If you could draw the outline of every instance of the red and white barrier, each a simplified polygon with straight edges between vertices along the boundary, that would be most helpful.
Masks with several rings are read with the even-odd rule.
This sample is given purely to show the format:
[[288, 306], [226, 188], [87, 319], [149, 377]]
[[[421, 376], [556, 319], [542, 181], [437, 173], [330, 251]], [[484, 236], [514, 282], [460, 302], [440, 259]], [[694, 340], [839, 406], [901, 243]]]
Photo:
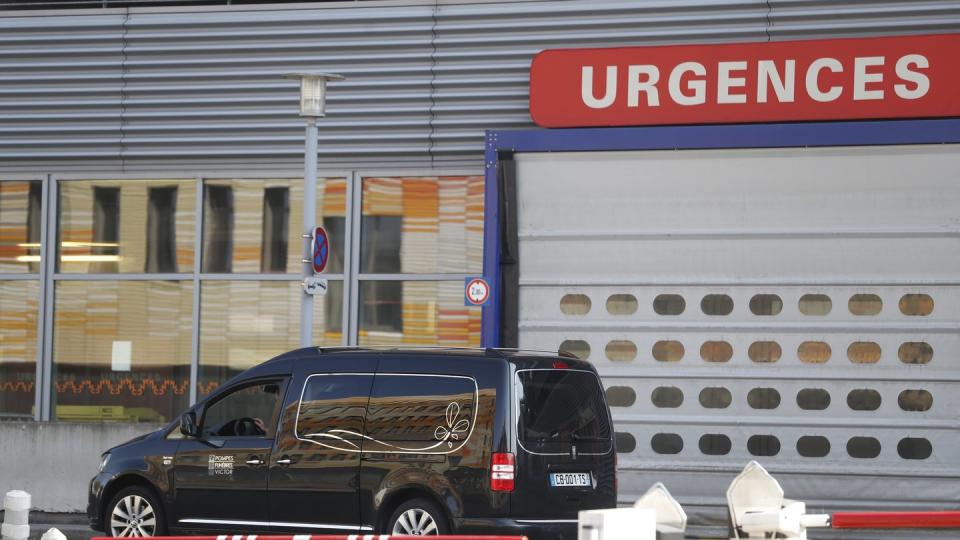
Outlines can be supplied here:
[[[159, 540], [409, 540], [410, 536], [372, 535], [307, 535], [227, 535], [205, 536], [165, 536], [153, 537]], [[476, 535], [442, 535], [431, 537], [431, 540], [528, 540], [526, 536], [498, 536]], [[90, 540], [114, 540], [109, 537], [95, 537]]]
[[831, 526], [835, 529], [960, 529], [960, 511], [916, 511], [914, 512], [837, 512], [832, 515]]

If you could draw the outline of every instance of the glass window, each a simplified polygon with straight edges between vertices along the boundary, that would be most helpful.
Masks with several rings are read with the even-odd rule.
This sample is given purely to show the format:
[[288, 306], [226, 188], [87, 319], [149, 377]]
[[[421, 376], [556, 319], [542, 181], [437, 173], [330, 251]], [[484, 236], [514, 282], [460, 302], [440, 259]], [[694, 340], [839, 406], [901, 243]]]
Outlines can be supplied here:
[[734, 303], [731, 297], [725, 294], [711, 294], [705, 296], [701, 301], [701, 307], [703, 314], [711, 316], [725, 316], [733, 312]]
[[855, 342], [848, 346], [847, 352], [848, 358], [851, 362], [859, 364], [872, 364], [878, 362], [881, 357], [881, 348], [876, 342]]
[[781, 397], [778, 391], [773, 388], [752, 388], [748, 394], [747, 399], [749, 406], [754, 409], [775, 409], [780, 406]]
[[[300, 311], [302, 293], [299, 281], [226, 281], [206, 280], [201, 283], [199, 396], [206, 396], [223, 382], [249, 368], [282, 353], [299, 347]], [[342, 345], [342, 281], [330, 281], [327, 296], [314, 298], [313, 339], [315, 345]]]
[[773, 435], [752, 435], [747, 442], [747, 448], [749, 453], [754, 456], [769, 457], [775, 456], [780, 453], [781, 445], [779, 439]]
[[763, 316], [771, 316], [779, 314], [781, 312], [783, 305], [781, 298], [775, 294], [759, 294], [753, 296], [749, 303], [750, 310], [754, 315]]
[[832, 309], [832, 301], [829, 296], [822, 294], [805, 294], [799, 299], [798, 306], [801, 313], [808, 316], [824, 316], [829, 314]]
[[932, 360], [934, 352], [932, 346], [925, 342], [905, 342], [898, 348], [898, 355], [902, 363], [911, 364], [927, 364]]
[[849, 439], [847, 443], [847, 451], [850, 456], [854, 458], [865, 459], [870, 459], [878, 457], [881, 451], [881, 444], [875, 437], [856, 436]]
[[309, 377], [304, 389], [296, 424], [296, 437], [347, 450], [358, 450], [358, 445], [340, 441], [356, 441], [362, 439], [364, 419], [374, 375], [314, 375]]
[[701, 390], [699, 397], [700, 404], [705, 408], [720, 409], [729, 407], [732, 401], [732, 397], [731, 393], [727, 388], [721, 387], [709, 387]]
[[[365, 433], [369, 438], [365, 440], [364, 450], [380, 451], [401, 450], [448, 451], [464, 444], [473, 431], [476, 414], [477, 386], [471, 378], [461, 377], [422, 376], [377, 374], [373, 383], [365, 425]], [[391, 441], [407, 441], [398, 447]]]
[[578, 440], [589, 441], [608, 441], [611, 435], [608, 414], [599, 380], [593, 373], [573, 370], [528, 370], [517, 373], [517, 391], [520, 408], [518, 436], [521, 441], [541, 441], [569, 442]]
[[41, 221], [42, 183], [38, 181], [0, 181], [0, 273], [26, 273], [39, 271], [41, 258]]
[[929, 410], [932, 406], [933, 402], [932, 394], [928, 391], [923, 389], [908, 389], [902, 391], [898, 397], [898, 403], [901, 409], [905, 411], [918, 411], [920, 412]]
[[419, 177], [405, 177], [383, 178], [364, 178], [362, 191], [361, 250], [360, 273], [439, 273], [480, 272], [482, 268], [484, 181], [483, 176]]
[[634, 436], [627, 432], [615, 432], [615, 445], [617, 453], [632, 453], [636, 448], [636, 441]]
[[852, 410], [863, 411], [871, 411], [876, 410], [880, 407], [882, 400], [880, 393], [872, 389], [859, 389], [848, 392], [847, 401], [848, 405]]
[[706, 455], [725, 455], [729, 453], [732, 447], [730, 438], [723, 434], [704, 434], [699, 440], [699, 448], [702, 453]]
[[606, 304], [607, 311], [612, 315], [632, 315], [638, 310], [638, 302], [635, 296], [631, 294], [616, 294], [608, 297]]
[[[206, 179], [204, 183], [204, 207], [202, 272], [210, 273], [300, 273], [303, 253], [303, 181], [299, 179]], [[318, 182], [318, 191], [316, 211], [317, 223], [327, 229], [330, 245], [330, 254], [326, 273], [341, 273], [343, 269], [344, 236], [346, 207], [346, 180], [337, 178], [320, 178]]]
[[561, 312], [567, 315], [585, 315], [590, 311], [592, 303], [590, 299], [587, 295], [579, 294], [566, 294], [561, 299], [560, 306]]
[[653, 305], [654, 310], [658, 315], [672, 316], [679, 315], [683, 313], [685, 309], [685, 300], [681, 295], [673, 294], [661, 294], [654, 298]]
[[683, 448], [683, 439], [679, 434], [671, 433], [656, 433], [651, 439], [651, 447], [654, 452], [658, 454], [670, 455], [679, 454]]
[[612, 361], [625, 362], [633, 361], [636, 357], [638, 351], [636, 346], [632, 341], [626, 340], [616, 340], [608, 342], [605, 348], [605, 353], [608, 359]]
[[681, 389], [676, 387], [661, 386], [654, 389], [651, 395], [651, 400], [654, 405], [659, 408], [677, 408], [681, 406], [684, 400], [684, 395]]
[[934, 306], [934, 301], [931, 296], [924, 294], [907, 294], [902, 296], [899, 302], [899, 309], [904, 315], [911, 316], [928, 316], [933, 312]]
[[405, 344], [459, 346], [479, 346], [481, 308], [464, 306], [464, 281], [361, 281], [359, 295], [360, 308], [359, 335], [359, 345], [401, 345]]
[[276, 430], [277, 417], [281, 406], [283, 386], [279, 380], [251, 385], [230, 392], [205, 408], [201, 431], [206, 437], [235, 437], [244, 436], [272, 438]]
[[827, 390], [818, 388], [805, 388], [798, 392], [796, 400], [799, 407], [805, 410], [824, 410], [829, 407], [831, 400], [830, 394]]
[[636, 400], [636, 394], [633, 388], [625, 386], [613, 386], [606, 389], [606, 398], [610, 407], [628, 407], [633, 405]]
[[582, 340], [565, 340], [559, 345], [558, 352], [571, 354], [580, 359], [585, 360], [589, 358], [591, 350], [589, 343]]
[[101, 273], [192, 272], [194, 258], [195, 180], [126, 180], [120, 181], [92, 180], [88, 181], [60, 181], [59, 186], [58, 254], [59, 271], [67, 273]]
[[0, 281], [0, 417], [12, 417], [32, 419], [36, 386], [37, 338], [38, 308], [40, 284], [37, 280], [28, 281]]
[[774, 341], [758, 341], [751, 343], [748, 349], [748, 355], [753, 362], [758, 363], [775, 363], [782, 357], [782, 350], [779, 344]]
[[883, 304], [881, 298], [874, 294], [858, 294], [851, 296], [848, 302], [848, 309], [853, 315], [860, 316], [875, 316], [881, 312]]
[[921, 460], [929, 458], [932, 454], [932, 445], [928, 439], [924, 438], [912, 438], [908, 437], [900, 440], [897, 447], [898, 453], [902, 458], [907, 459]]
[[733, 357], [733, 349], [730, 343], [723, 341], [707, 341], [702, 344], [700, 350], [701, 358], [705, 361], [715, 363], [722, 363], [727, 362]]
[[655, 359], [660, 362], [674, 362], [679, 361], [683, 358], [685, 351], [683, 344], [678, 341], [657, 341], [652, 348], [652, 354]]
[[53, 418], [62, 421], [128, 421], [163, 422], [178, 415], [188, 405], [191, 352], [193, 285], [191, 281], [59, 281], [56, 287], [53, 356]]
[[803, 436], [798, 439], [796, 447], [799, 455], [803, 457], [812, 458], [819, 458], [827, 456], [829, 454], [831, 447], [829, 440], [825, 437], [821, 436]]
[[830, 358], [832, 353], [832, 349], [826, 342], [814, 341], [805, 341], [798, 346], [798, 358], [804, 363], [813, 363], [817, 364], [827, 362]]

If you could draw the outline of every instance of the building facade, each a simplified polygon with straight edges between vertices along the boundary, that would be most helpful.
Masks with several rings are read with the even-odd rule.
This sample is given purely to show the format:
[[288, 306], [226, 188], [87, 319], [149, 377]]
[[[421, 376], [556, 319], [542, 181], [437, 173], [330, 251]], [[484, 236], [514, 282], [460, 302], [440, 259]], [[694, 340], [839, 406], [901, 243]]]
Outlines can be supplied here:
[[[390, 344], [480, 346], [481, 308], [463, 306], [464, 278], [484, 274], [485, 131], [533, 127], [528, 108], [528, 76], [532, 57], [542, 49], [738, 42], [956, 32], [960, 27], [960, 1], [750, 1], [381, 1], [300, 4], [42, 10], [0, 13], [0, 415], [7, 419], [73, 422], [158, 422], [169, 420], [237, 372], [298, 345], [299, 330], [303, 136], [295, 83], [281, 76], [294, 71], [336, 72], [348, 78], [329, 85], [327, 117], [320, 121], [318, 219], [331, 237], [330, 290], [315, 306], [313, 335], [316, 345]], [[520, 344], [597, 356], [602, 347], [610, 363], [625, 356], [653, 362], [679, 360], [685, 352], [675, 328], [637, 339], [615, 332], [593, 342], [572, 331], [550, 332], [533, 323]], [[611, 286], [593, 296], [613, 314], [641, 300], [659, 314], [671, 314], [687, 303], [723, 313], [728, 301], [770, 314], [785, 304], [773, 294], [707, 298], [709, 290], [625, 291]], [[748, 365], [769, 363], [801, 345], [775, 338], [732, 344], [720, 336], [697, 345], [702, 359], [742, 356]], [[613, 363], [601, 368], [614, 406], [654, 392], [653, 405], [677, 401], [676, 389], [644, 388]], [[650, 443], [630, 434], [631, 412], [616, 409], [622, 465], [641, 471]], [[515, 292], [531, 310], [544, 303], [575, 317], [593, 293], [569, 290], [548, 299], [530, 287]], [[803, 315], [830, 310], [831, 297], [796, 290]], [[876, 300], [851, 288], [831, 301], [870, 311]], [[930, 340], [917, 338], [898, 354], [921, 360], [932, 355]], [[813, 364], [828, 354], [824, 339], [810, 339], [802, 354]], [[558, 171], [539, 174], [546, 191], [552, 178], [576, 194], [577, 183]], [[622, 484], [626, 502], [647, 487], [639, 480]], [[731, 399], [719, 386], [699, 398], [717, 404]], [[876, 352], [866, 343], [849, 355], [870, 359]], [[717, 507], [716, 501], [689, 495], [685, 502]], [[661, 436], [654, 449], [676, 447], [675, 439]], [[822, 394], [810, 394], [810, 404], [823, 403]], [[529, 201], [551, 200], [526, 192]], [[593, 181], [585, 170], [580, 185]], [[910, 403], [928, 399], [919, 392]]]

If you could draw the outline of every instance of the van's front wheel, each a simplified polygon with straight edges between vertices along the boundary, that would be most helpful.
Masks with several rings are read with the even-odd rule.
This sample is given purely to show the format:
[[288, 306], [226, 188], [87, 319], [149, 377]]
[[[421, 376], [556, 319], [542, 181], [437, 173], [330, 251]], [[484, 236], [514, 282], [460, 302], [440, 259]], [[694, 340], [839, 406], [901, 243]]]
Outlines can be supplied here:
[[419, 536], [430, 535], [448, 535], [450, 531], [442, 511], [433, 503], [425, 499], [413, 499], [402, 504], [395, 510], [388, 523], [387, 527], [391, 535], [415, 535]]

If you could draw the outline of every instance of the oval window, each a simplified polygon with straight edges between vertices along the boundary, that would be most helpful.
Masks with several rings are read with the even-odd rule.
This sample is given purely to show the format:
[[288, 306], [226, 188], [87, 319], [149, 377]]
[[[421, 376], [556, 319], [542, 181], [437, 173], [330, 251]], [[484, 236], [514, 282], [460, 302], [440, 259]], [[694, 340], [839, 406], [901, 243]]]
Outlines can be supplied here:
[[589, 358], [591, 349], [588, 343], [582, 340], [567, 340], [562, 342], [557, 352], [563, 352], [572, 354], [581, 360], [585, 360]]
[[617, 453], [630, 453], [634, 451], [636, 447], [636, 440], [632, 434], [625, 432], [615, 432], [615, 445]]
[[652, 354], [655, 359], [660, 362], [675, 362], [679, 361], [683, 358], [685, 351], [683, 344], [678, 341], [658, 341], [653, 345]]
[[830, 313], [832, 306], [832, 302], [829, 296], [821, 294], [805, 294], [800, 299], [798, 303], [799, 310], [803, 315], [812, 316], [824, 316]]
[[638, 308], [638, 302], [635, 296], [631, 294], [616, 294], [608, 297], [606, 304], [606, 308], [609, 314], [618, 316], [634, 314]]
[[748, 394], [747, 399], [749, 406], [754, 409], [775, 409], [781, 404], [781, 397], [778, 391], [773, 388], [753, 388]]
[[798, 439], [797, 446], [797, 453], [803, 457], [814, 458], [821, 458], [828, 455], [831, 447], [828, 438], [821, 436], [803, 436]]
[[873, 411], [878, 409], [882, 403], [882, 399], [880, 393], [872, 389], [857, 389], [849, 392], [847, 398], [847, 404], [852, 410], [863, 411]]
[[670, 455], [679, 454], [683, 448], [683, 441], [680, 435], [672, 433], [656, 433], [651, 439], [651, 446], [654, 452], [658, 454]]
[[611, 407], [628, 407], [634, 404], [636, 400], [636, 394], [633, 388], [622, 386], [615, 386], [607, 388], [606, 393], [607, 404]]
[[932, 406], [933, 402], [932, 394], [928, 391], [923, 389], [908, 389], [902, 391], [898, 397], [898, 404], [901, 409], [905, 411], [916, 412], [921, 412], [929, 410]]
[[704, 314], [710, 316], [725, 316], [730, 314], [733, 310], [734, 304], [732, 298], [725, 294], [711, 294], [705, 296], [701, 301], [701, 309]]
[[701, 345], [700, 352], [701, 358], [705, 361], [719, 363], [727, 362], [732, 358], [733, 352], [732, 346], [727, 341], [707, 341]]
[[655, 297], [653, 304], [654, 311], [659, 315], [668, 316], [674, 316], [682, 314], [685, 309], [685, 301], [682, 296], [674, 294], [662, 294]]
[[747, 442], [747, 448], [750, 454], [754, 456], [763, 456], [767, 457], [776, 456], [780, 451], [781, 447], [779, 439], [773, 435], [752, 435]]
[[813, 363], [818, 364], [827, 362], [830, 358], [832, 353], [831, 347], [827, 343], [818, 341], [808, 341], [800, 344], [797, 354], [800, 360], [805, 363]]
[[592, 302], [588, 296], [581, 294], [566, 294], [561, 298], [560, 307], [563, 314], [570, 315], [585, 315], [591, 310]]
[[799, 391], [797, 395], [797, 403], [800, 408], [804, 410], [824, 410], [828, 408], [831, 402], [830, 394], [827, 390], [818, 388], [807, 388]]
[[751, 360], [756, 363], [775, 363], [782, 357], [782, 350], [779, 344], [774, 341], [759, 341], [751, 343], [748, 350], [748, 354]]
[[775, 294], [759, 294], [753, 296], [749, 303], [750, 310], [754, 315], [763, 316], [771, 316], [778, 315], [782, 310], [783, 304], [781, 298]]
[[853, 437], [848, 440], [847, 447], [847, 454], [854, 458], [865, 459], [870, 459], [878, 457], [881, 451], [881, 447], [880, 443], [876, 438], [870, 437]]
[[701, 452], [706, 455], [725, 455], [729, 453], [731, 449], [731, 442], [728, 436], [721, 434], [706, 434], [700, 437], [698, 446]]
[[851, 297], [848, 302], [848, 308], [851, 314], [858, 316], [874, 316], [878, 314], [882, 311], [882, 301], [880, 297], [874, 294], [856, 294]]
[[632, 341], [624, 340], [615, 340], [609, 342], [605, 348], [605, 353], [607, 358], [612, 361], [619, 362], [627, 362], [632, 361], [636, 358], [638, 350], [636, 346]]
[[859, 364], [870, 364], [877, 363], [881, 357], [881, 348], [876, 342], [854, 342], [848, 347], [847, 352], [848, 358], [851, 362]]
[[654, 405], [659, 408], [677, 408], [681, 406], [684, 400], [683, 391], [676, 387], [661, 386], [654, 389], [651, 395], [651, 400]]
[[909, 316], [927, 316], [931, 314], [934, 308], [934, 301], [928, 294], [904, 294], [899, 301], [899, 308], [902, 314]]
[[922, 460], [929, 458], [932, 454], [932, 446], [929, 440], [925, 438], [904, 438], [899, 441], [897, 449], [900, 456], [905, 459]]
[[932, 346], [925, 342], [905, 342], [899, 347], [898, 354], [901, 362], [908, 364], [927, 364], [932, 360], [934, 352]]
[[700, 404], [705, 408], [721, 409], [729, 407], [732, 401], [732, 396], [729, 390], [723, 387], [709, 387], [701, 390], [699, 397]]

